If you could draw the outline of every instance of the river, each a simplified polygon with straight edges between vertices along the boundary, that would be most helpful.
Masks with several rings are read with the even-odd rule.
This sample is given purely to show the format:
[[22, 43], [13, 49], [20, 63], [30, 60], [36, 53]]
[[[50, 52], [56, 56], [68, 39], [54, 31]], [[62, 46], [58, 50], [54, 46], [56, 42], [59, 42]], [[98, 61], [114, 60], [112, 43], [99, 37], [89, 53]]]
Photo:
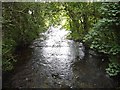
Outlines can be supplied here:
[[86, 53], [86, 50], [82, 43], [71, 40], [66, 39], [67, 34], [71, 33], [70, 32], [60, 28], [56, 28], [51, 26], [45, 33], [40, 33], [40, 38], [37, 38], [30, 47], [33, 50], [23, 50], [23, 53], [21, 53], [21, 58], [20, 58], [22, 63], [19, 63], [14, 72], [7, 82], [8, 84], [9, 82], [9, 87], [18, 88], [110, 88], [114, 87], [114, 83], [113, 81], [105, 72], [106, 63], [103, 58], [97, 55], [93, 55], [89, 53]]

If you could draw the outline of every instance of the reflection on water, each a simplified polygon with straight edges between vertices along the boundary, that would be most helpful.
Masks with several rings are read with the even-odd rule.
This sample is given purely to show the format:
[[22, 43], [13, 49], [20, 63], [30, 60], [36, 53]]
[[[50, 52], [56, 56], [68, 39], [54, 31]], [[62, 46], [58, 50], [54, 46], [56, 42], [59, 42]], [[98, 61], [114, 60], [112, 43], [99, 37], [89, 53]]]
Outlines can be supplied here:
[[[46, 38], [47, 39], [40, 43], [35, 42], [35, 44], [38, 44], [35, 50], [35, 55], [37, 60], [39, 59], [38, 63], [40, 64], [40, 67], [46, 68], [41, 71], [44, 72], [45, 72], [48, 77], [46, 80], [47, 80], [47, 83], [56, 83], [57, 88], [59, 84], [60, 86], [62, 82], [66, 83], [67, 82], [70, 87], [69, 79], [70, 80], [72, 80], [73, 76], [73, 74], [71, 66], [74, 60], [75, 60], [76, 54], [75, 48], [76, 48], [73, 43], [75, 42], [65, 39], [65, 37], [68, 33], [69, 35], [69, 31], [65, 31], [64, 29], [60, 30], [57, 28], [56, 28], [53, 27], [49, 28], [47, 32], [45, 34]], [[43, 87], [45, 83], [44, 83], [40, 86]], [[42, 47], [40, 48], [39, 49], [39, 44]], [[53, 84], [52, 84], [54, 88], [55, 85]], [[39, 69], [40, 71], [42, 70], [40, 69]]]
[[32, 87], [37, 88], [61, 88], [59, 87], [66, 88], [64, 87], [73, 88], [108, 88], [113, 87], [113, 83], [111, 79], [108, 77], [106, 75], [104, 71], [99, 68], [101, 68], [97, 63], [101, 60], [97, 57], [90, 55], [89, 54], [85, 55], [85, 51], [84, 47], [82, 43], [75, 42], [71, 40], [68, 40], [65, 38], [67, 34], [71, 33], [70, 32], [63, 29], [57, 28], [55, 28], [51, 26], [45, 33], [41, 33], [44, 37], [39, 38], [34, 41], [32, 46], [31, 46], [34, 50], [32, 53], [32, 57], [24, 66], [18, 67], [22, 69], [18, 71], [17, 71], [10, 80], [11, 86], [12, 87], [24, 87], [28, 88]]

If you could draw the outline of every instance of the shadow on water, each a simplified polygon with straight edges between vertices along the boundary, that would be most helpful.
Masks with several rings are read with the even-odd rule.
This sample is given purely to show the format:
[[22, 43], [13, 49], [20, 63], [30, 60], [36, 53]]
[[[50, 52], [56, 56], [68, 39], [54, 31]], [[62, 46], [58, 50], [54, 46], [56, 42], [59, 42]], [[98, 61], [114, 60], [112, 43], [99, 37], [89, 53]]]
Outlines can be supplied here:
[[20, 57], [21, 63], [18, 64], [14, 72], [9, 80], [10, 85], [7, 86], [5, 83], [3, 87], [7, 87], [30, 88], [110, 88], [114, 87], [114, 83], [112, 79], [109, 78], [106, 74], [104, 70], [108, 62], [102, 58], [98, 55], [91, 54], [92, 51], [86, 50], [82, 43], [71, 40], [66, 39], [66, 35], [70, 33], [69, 32], [63, 29], [51, 27], [44, 33], [39, 34], [43, 36], [35, 40], [31, 46], [29, 47], [33, 49], [34, 50], [22, 50], [25, 52], [20, 53]]

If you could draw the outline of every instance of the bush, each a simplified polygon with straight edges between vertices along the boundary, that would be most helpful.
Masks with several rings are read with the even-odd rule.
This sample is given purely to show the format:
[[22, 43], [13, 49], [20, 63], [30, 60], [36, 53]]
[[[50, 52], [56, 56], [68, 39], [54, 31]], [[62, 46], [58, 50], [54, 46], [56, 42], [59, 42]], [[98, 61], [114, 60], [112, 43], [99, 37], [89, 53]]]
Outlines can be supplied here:
[[117, 69], [119, 64], [117, 63], [118, 64], [112, 63], [116, 60], [117, 62], [119, 58], [118, 57], [120, 53], [120, 29], [119, 31], [120, 25], [120, 16], [119, 18], [120, 11], [119, 13], [120, 7], [119, 2], [115, 2], [117, 3], [103, 3], [102, 7], [101, 8], [102, 17], [104, 17], [100, 20], [99, 20], [97, 24], [95, 24], [94, 28], [85, 36], [83, 42], [87, 43], [88, 45], [89, 43], [90, 48], [99, 51], [97, 52], [101, 52], [105, 54], [109, 54], [108, 55], [110, 59], [108, 60], [111, 60], [111, 56], [114, 56], [114, 58], [112, 58], [112, 62], [109, 64], [109, 68], [105, 70], [107, 71], [107, 72], [110, 76], [113, 75], [117, 75], [120, 69]]
[[114, 76], [118, 75], [118, 74], [120, 71], [120, 65], [117, 63], [112, 63], [114, 62], [110, 63], [108, 68], [106, 70], [107, 74], [111, 75], [109, 76]]

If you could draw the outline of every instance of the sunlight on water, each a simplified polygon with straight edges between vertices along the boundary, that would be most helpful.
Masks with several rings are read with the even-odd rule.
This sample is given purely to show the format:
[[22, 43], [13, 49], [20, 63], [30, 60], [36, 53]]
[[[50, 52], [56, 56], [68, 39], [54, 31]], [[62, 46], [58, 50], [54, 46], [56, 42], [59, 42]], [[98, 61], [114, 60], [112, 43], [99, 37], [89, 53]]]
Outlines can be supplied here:
[[[75, 58], [76, 54], [75, 47], [73, 43], [73, 41], [69, 40], [66, 39], [66, 37], [70, 32], [71, 31], [66, 31], [66, 30], [61, 28], [61, 26], [55, 27], [51, 26], [43, 35], [47, 38], [42, 42], [38, 43], [38, 45], [42, 46], [41, 49], [40, 49], [36, 47], [37, 49], [35, 50], [36, 54], [36, 58], [37, 57], [41, 58], [41, 56], [36, 53], [41, 53], [42, 57], [43, 58], [36, 62], [40, 63], [43, 62], [45, 62], [41, 64], [46, 67], [47, 67], [46, 72], [51, 72], [51, 74], [53, 73], [57, 73], [59, 74], [61, 78], [67, 78], [71, 80], [72, 78], [72, 73], [73, 75], [72, 71], [71, 64]], [[42, 45], [39, 44], [41, 43]]]
[[[67, 59], [70, 58], [71, 53], [70, 55], [71, 50], [70, 45], [68, 41], [67, 39], [66, 41], [66, 36], [71, 32], [64, 30], [66, 29], [61, 29], [61, 26], [59, 26], [56, 28], [52, 26], [45, 32], [47, 33], [45, 33], [47, 38], [45, 42], [47, 43], [44, 43], [48, 46], [44, 48], [43, 46], [42, 51], [43, 55], [45, 55], [45, 56], [53, 59], [53, 61], [56, 57], [57, 61], [56, 64], [58, 64], [62, 65], [62, 67], [65, 67], [63, 63], [67, 63], [71, 61]], [[61, 61], [61, 64], [60, 63]]]

